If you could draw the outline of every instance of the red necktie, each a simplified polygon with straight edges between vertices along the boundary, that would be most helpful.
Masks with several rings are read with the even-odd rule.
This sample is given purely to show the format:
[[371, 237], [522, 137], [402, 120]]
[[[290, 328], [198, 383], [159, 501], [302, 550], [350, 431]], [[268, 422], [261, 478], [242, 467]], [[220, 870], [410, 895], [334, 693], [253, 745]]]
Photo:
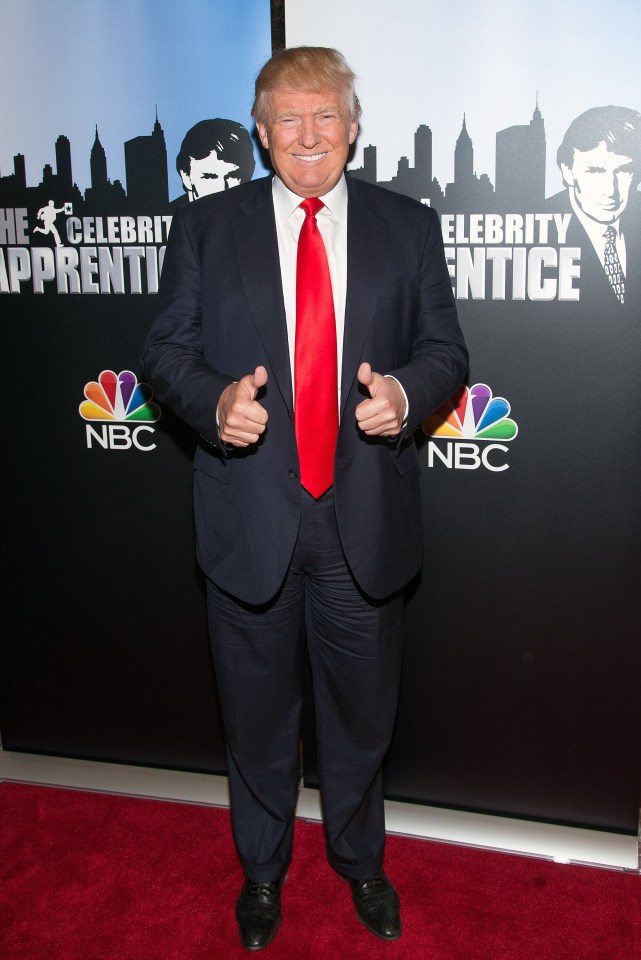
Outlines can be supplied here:
[[316, 214], [325, 205], [317, 198], [307, 198], [300, 205], [306, 215], [298, 239], [296, 290], [296, 321], [294, 379], [295, 429], [299, 455], [301, 484], [316, 500], [333, 485], [334, 461], [338, 423], [337, 340], [332, 290], [326, 250], [316, 221]]

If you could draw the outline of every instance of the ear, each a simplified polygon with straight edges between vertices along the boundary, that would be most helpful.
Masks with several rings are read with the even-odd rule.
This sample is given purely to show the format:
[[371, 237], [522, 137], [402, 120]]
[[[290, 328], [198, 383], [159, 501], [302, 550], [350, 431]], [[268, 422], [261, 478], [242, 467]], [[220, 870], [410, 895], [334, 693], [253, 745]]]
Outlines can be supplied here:
[[180, 173], [181, 180], [184, 188], [188, 194], [191, 194], [193, 187], [191, 180], [188, 174], [181, 170]]
[[350, 126], [349, 137], [349, 144], [353, 144], [355, 141], [358, 133], [358, 129], [359, 125], [358, 120], [353, 120]]
[[572, 173], [572, 168], [565, 163], [561, 162], [560, 166], [564, 183], [566, 187], [574, 187], [574, 179]]
[[262, 145], [264, 149], [269, 150], [269, 142], [267, 133], [267, 129], [265, 124], [257, 121], [256, 125], [260, 140]]

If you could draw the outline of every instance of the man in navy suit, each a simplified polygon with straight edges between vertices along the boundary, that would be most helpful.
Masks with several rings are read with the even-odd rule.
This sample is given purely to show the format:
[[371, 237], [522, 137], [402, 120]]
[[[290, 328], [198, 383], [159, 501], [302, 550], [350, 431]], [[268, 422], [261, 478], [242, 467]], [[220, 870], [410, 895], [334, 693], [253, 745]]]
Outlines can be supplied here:
[[[199, 561], [207, 577], [210, 634], [225, 727], [234, 837], [246, 877], [235, 909], [242, 942], [247, 949], [260, 949], [272, 939], [281, 920], [280, 891], [290, 859], [298, 780], [304, 646], [312, 667], [320, 785], [329, 862], [350, 884], [358, 918], [378, 937], [395, 940], [401, 933], [399, 898], [382, 870], [385, 835], [381, 767], [394, 725], [401, 660], [402, 587], [419, 571], [422, 551], [418, 466], [413, 430], [459, 386], [467, 370], [467, 353], [457, 319], [437, 216], [425, 205], [344, 175], [349, 149], [357, 134], [360, 107], [354, 91], [354, 75], [337, 50], [301, 47], [275, 54], [258, 75], [253, 113], [262, 145], [269, 151], [275, 175], [205, 198], [177, 210], [164, 262], [158, 312], [146, 345], [144, 366], [157, 395], [202, 435], [195, 459], [195, 509]], [[308, 198], [321, 198], [315, 219], [330, 271], [335, 363], [315, 362], [316, 350], [308, 347], [304, 389], [298, 381], [297, 318], [297, 254]], [[305, 490], [295, 406], [314, 406], [325, 390], [333, 366], [334, 415], [337, 425], [328, 490]]]

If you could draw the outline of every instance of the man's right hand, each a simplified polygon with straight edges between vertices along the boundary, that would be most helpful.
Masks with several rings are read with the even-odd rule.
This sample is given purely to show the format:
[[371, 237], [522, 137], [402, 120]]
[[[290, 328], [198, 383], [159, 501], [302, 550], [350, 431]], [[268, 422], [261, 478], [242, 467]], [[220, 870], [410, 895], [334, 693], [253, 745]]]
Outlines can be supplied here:
[[268, 413], [255, 398], [259, 389], [267, 383], [268, 375], [264, 366], [257, 366], [253, 374], [247, 375], [240, 380], [227, 386], [220, 397], [217, 410], [220, 440], [235, 447], [246, 447], [257, 442], [264, 431], [268, 420]]

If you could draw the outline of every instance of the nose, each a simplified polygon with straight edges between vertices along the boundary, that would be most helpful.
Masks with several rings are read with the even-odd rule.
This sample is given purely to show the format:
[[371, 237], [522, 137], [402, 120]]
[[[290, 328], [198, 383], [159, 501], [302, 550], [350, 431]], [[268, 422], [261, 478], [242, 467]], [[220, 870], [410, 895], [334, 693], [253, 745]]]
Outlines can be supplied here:
[[302, 117], [302, 120], [299, 130], [299, 143], [306, 148], [312, 148], [321, 141], [321, 135], [314, 116]]
[[620, 196], [618, 177], [616, 171], [606, 172], [604, 183], [604, 194], [613, 202], [619, 202]]

